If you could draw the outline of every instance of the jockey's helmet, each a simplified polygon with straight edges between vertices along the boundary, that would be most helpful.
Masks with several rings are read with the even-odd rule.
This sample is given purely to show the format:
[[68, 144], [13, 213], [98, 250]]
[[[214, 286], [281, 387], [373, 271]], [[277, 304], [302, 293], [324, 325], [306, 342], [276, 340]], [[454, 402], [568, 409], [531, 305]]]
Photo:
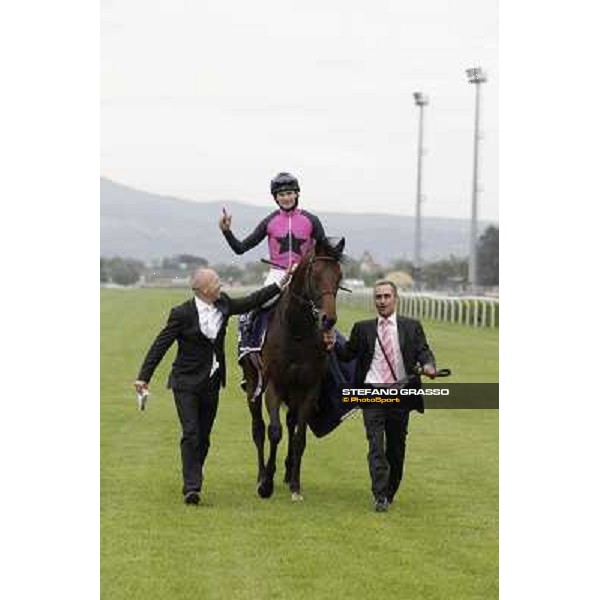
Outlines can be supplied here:
[[301, 192], [297, 178], [291, 174], [286, 172], [280, 172], [271, 181], [270, 186], [272, 195], [275, 199], [277, 192], [290, 191]]

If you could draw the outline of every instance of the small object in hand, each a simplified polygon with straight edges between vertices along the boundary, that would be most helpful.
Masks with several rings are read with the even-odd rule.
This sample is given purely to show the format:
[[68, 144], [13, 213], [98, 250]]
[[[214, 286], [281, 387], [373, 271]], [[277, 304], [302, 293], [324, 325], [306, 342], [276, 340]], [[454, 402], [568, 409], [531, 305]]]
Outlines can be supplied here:
[[141, 411], [145, 410], [146, 404], [149, 396], [149, 392], [147, 389], [143, 389], [141, 392], [137, 392], [137, 397], [138, 409]]

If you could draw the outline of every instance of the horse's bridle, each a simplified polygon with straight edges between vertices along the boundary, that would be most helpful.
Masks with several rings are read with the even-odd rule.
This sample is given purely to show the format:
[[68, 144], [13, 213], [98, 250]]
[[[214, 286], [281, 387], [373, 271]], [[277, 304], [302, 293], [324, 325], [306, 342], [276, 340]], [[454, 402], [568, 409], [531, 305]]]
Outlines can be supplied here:
[[305, 287], [308, 287], [307, 294], [297, 294], [290, 289], [290, 294], [296, 299], [302, 302], [309, 307], [315, 324], [318, 324], [319, 308], [316, 303], [322, 298], [327, 295], [336, 296], [339, 289], [346, 289], [338, 284], [335, 290], [325, 290], [315, 295], [312, 284], [312, 271], [314, 264], [317, 260], [337, 261], [335, 258], [328, 256], [319, 256], [313, 255], [310, 257], [307, 271]]
[[[341, 290], [352, 293], [352, 290], [338, 284], [336, 290], [326, 290], [313, 297], [312, 280], [312, 268], [316, 260], [322, 260], [337, 261], [336, 258], [329, 256], [318, 256], [313, 254], [310, 258], [307, 275], [308, 285], [308, 297], [302, 294], [298, 294], [289, 289], [289, 292], [292, 297], [310, 308], [313, 321], [318, 324], [319, 309], [315, 303], [326, 295], [337, 296], [337, 291]], [[261, 259], [262, 262], [278, 269], [284, 269], [284, 267], [266, 259]]]

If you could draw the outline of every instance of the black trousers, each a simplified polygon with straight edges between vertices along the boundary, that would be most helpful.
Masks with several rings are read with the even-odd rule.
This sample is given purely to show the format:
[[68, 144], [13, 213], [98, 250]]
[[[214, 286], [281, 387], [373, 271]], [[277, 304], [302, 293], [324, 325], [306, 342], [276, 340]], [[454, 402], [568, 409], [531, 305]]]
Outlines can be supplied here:
[[373, 406], [363, 409], [363, 417], [369, 449], [368, 454], [368, 461], [373, 497], [378, 498], [387, 497], [391, 502], [398, 490], [403, 474], [409, 416], [409, 411], [403, 408], [387, 406]]
[[202, 470], [210, 445], [210, 435], [217, 411], [219, 395], [219, 377], [217, 372], [207, 382], [192, 390], [186, 390], [172, 389], [182, 430], [182, 435], [180, 443], [183, 480], [183, 494], [193, 491], [200, 492], [202, 485]]

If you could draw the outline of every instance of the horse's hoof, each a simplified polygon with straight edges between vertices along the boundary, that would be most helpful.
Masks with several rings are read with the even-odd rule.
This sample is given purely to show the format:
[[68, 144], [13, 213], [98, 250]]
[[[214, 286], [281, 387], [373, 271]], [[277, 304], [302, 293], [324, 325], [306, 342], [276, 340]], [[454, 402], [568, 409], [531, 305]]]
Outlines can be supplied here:
[[272, 496], [274, 488], [274, 484], [272, 480], [263, 480], [258, 484], [257, 489], [258, 494], [262, 498], [268, 498]]
[[301, 493], [297, 492], [293, 492], [292, 495], [292, 502], [300, 502], [304, 500], [303, 496]]

